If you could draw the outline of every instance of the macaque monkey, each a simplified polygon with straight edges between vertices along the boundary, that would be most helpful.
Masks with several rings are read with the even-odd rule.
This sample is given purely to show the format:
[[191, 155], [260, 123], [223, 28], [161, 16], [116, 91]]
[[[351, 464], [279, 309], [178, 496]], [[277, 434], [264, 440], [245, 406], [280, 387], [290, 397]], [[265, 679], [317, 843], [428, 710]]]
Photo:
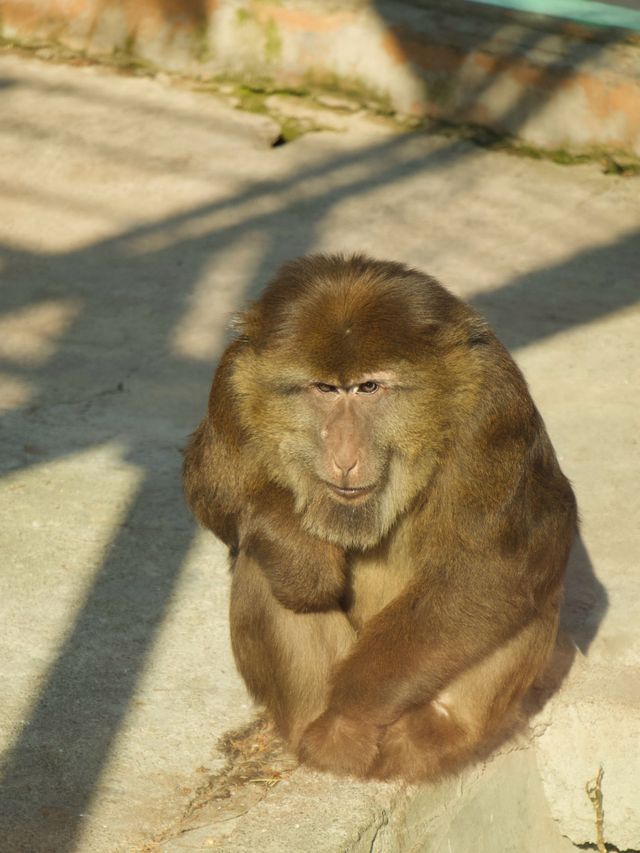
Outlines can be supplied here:
[[315, 255], [288, 262], [238, 322], [238, 335], [225, 351], [214, 378], [207, 413], [190, 440], [185, 457], [184, 476], [186, 497], [196, 517], [229, 547], [232, 566], [230, 617], [232, 645], [237, 665], [252, 696], [267, 708], [288, 744], [312, 767], [363, 778], [423, 780], [454, 771], [481, 750], [517, 716], [521, 701], [547, 662], [556, 638], [563, 574], [576, 528], [576, 503], [518, 367], [482, 319], [429, 276], [402, 265], [359, 256]]

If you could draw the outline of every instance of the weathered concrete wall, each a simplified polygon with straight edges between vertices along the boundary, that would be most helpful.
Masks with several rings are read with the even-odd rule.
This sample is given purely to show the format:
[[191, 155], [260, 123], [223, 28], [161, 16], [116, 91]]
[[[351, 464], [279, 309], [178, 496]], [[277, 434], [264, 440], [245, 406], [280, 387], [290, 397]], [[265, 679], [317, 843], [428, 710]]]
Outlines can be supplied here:
[[315, 0], [65, 0], [0, 0], [2, 35], [9, 39], [54, 41], [94, 56], [117, 53], [170, 70], [205, 77], [232, 76], [257, 85], [292, 87], [322, 85], [354, 90], [401, 114], [472, 123], [515, 135], [537, 147], [577, 150], [600, 148], [640, 154], [640, 38], [635, 34], [603, 28], [594, 29], [544, 17], [506, 11], [461, 0], [397, 2], [353, 0], [338, 3]]

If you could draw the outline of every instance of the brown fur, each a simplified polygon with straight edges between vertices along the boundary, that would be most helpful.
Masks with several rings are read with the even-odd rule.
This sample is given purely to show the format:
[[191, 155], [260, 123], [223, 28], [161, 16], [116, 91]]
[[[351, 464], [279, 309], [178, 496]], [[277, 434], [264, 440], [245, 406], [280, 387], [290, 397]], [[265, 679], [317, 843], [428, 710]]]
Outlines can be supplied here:
[[281, 731], [305, 762], [318, 768], [369, 778], [429, 779], [457, 768], [486, 745], [517, 716], [523, 696], [545, 666], [555, 640], [562, 577], [576, 525], [575, 501], [517, 366], [481, 319], [431, 278], [401, 265], [361, 257], [311, 256], [287, 264], [243, 317], [238, 338], [225, 352], [214, 378], [207, 414], [190, 441], [185, 458], [185, 490], [194, 514], [229, 546], [233, 559], [231, 633], [235, 659], [252, 695], [271, 711]]

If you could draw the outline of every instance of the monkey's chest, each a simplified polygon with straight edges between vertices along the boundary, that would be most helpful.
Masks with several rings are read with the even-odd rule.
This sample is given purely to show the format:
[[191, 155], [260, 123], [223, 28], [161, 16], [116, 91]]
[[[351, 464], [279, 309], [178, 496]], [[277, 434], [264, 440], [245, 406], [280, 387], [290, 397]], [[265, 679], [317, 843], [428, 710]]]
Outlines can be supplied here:
[[402, 560], [400, 555], [388, 555], [384, 557], [378, 556], [359, 555], [351, 561], [351, 605], [348, 612], [352, 623], [359, 628], [401, 594], [413, 577], [415, 567], [410, 560]]

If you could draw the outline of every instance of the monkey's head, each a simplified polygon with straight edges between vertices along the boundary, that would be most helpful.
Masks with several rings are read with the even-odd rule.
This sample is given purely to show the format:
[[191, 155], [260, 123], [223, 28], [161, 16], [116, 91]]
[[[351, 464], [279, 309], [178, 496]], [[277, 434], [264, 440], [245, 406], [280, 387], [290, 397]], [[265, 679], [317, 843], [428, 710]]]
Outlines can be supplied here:
[[473, 386], [473, 337], [489, 335], [479, 317], [430, 277], [396, 263], [374, 261], [367, 258], [317, 255], [296, 260], [285, 265], [239, 322], [242, 344], [236, 360], [232, 383], [248, 451], [263, 477], [291, 491], [305, 529], [345, 548], [365, 549], [375, 546], [426, 487], [447, 450], [450, 431], [470, 404], [468, 396]]

